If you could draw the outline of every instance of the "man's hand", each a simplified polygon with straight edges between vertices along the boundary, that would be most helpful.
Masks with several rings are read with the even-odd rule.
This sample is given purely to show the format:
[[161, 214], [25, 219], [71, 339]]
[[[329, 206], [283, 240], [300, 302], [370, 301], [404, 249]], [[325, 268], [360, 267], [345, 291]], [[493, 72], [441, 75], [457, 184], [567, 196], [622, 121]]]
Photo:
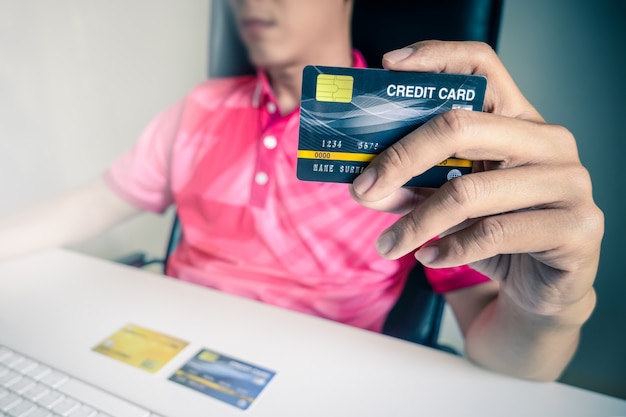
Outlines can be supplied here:
[[[386, 54], [382, 65], [391, 70], [459, 73], [486, 75], [488, 82], [483, 113], [455, 109], [437, 116], [381, 153], [354, 182], [351, 190], [354, 198], [362, 205], [379, 210], [404, 213], [404, 217], [381, 235], [377, 243], [380, 254], [388, 258], [397, 258], [416, 249], [415, 257], [426, 266], [437, 268], [467, 264], [499, 283], [498, 305], [482, 308], [471, 326], [487, 334], [485, 323], [504, 311], [549, 331], [554, 327], [572, 326], [576, 334], [593, 309], [595, 296], [592, 286], [596, 274], [603, 231], [603, 214], [593, 201], [589, 174], [580, 162], [574, 137], [564, 127], [547, 124], [521, 93], [492, 49], [482, 43], [428, 41]], [[474, 160], [475, 172], [449, 181], [438, 190], [401, 188], [403, 184], [448, 157]], [[558, 369], [547, 376], [531, 373], [528, 377], [553, 379], [563, 369]], [[482, 363], [480, 351], [474, 348], [474, 358]], [[515, 369], [502, 369], [506, 372], [517, 373]]]

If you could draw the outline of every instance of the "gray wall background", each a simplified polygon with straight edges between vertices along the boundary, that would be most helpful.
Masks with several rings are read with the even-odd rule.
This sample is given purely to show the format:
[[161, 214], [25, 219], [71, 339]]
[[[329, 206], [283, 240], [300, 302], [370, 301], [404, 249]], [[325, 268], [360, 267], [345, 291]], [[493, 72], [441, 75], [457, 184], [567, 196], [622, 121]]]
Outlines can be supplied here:
[[583, 1], [579, 0], [505, 0], [499, 48], [499, 55], [524, 93], [548, 122], [565, 125], [577, 138], [581, 160], [591, 173], [594, 186], [594, 198], [605, 214], [606, 233], [603, 242], [600, 267], [595, 286], [598, 296], [597, 308], [584, 328], [581, 344], [573, 361], [562, 377], [564, 382], [626, 398], [626, 275], [624, 268], [626, 244], [626, 187], [623, 182], [626, 150], [626, 85], [624, 81], [624, 59], [626, 55], [626, 1], [620, 0]]
[[[80, 0], [0, 0], [0, 213], [84, 182], [103, 171], [113, 158], [133, 144], [141, 130], [154, 114], [186, 93], [194, 85], [205, 77], [209, 0], [146, 0], [97, 2]], [[626, 35], [626, 0], [507, 0], [504, 8], [499, 54], [521, 89], [549, 122], [565, 125], [577, 136], [582, 160], [593, 175], [595, 199], [606, 215], [606, 232], [597, 283], [598, 307], [585, 328], [579, 351], [562, 378], [564, 382], [626, 398], [626, 306], [626, 282], [622, 254], [626, 248], [625, 192], [622, 175], [625, 150], [626, 88], [622, 77]], [[170, 216], [144, 216], [74, 249], [109, 259], [141, 248], [156, 256], [163, 254]]]

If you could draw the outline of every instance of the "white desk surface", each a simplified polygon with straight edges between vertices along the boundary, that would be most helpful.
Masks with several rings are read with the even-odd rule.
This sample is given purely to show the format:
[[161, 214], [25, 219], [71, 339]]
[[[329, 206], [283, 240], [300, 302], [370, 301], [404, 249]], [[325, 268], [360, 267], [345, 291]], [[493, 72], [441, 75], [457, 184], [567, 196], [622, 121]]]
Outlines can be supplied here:
[[[62, 369], [78, 378], [124, 396], [165, 416], [299, 416], [381, 416], [534, 416], [600, 417], [626, 416], [626, 401], [557, 383], [536, 383], [503, 376], [482, 369], [461, 358], [389, 337], [232, 296], [172, 279], [64, 250], [53, 250], [0, 263], [0, 342]], [[167, 380], [169, 376], [202, 347], [275, 371], [276, 375], [248, 410], [243, 411]], [[92, 347], [129, 322], [190, 341], [190, 345], [157, 374], [150, 374], [91, 351]]]

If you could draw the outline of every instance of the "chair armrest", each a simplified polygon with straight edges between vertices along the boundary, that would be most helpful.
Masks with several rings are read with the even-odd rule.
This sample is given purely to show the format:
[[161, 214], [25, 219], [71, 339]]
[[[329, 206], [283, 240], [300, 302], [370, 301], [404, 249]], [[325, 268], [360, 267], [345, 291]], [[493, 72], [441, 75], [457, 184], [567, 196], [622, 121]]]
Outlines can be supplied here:
[[422, 265], [416, 265], [409, 274], [404, 287], [398, 300], [390, 312], [383, 326], [382, 333], [388, 335], [448, 352], [458, 354], [455, 349], [438, 343], [439, 332], [445, 304], [443, 296], [434, 292], [427, 279]]
[[113, 261], [119, 263], [139, 268], [142, 268], [154, 264], [164, 264], [164, 261], [161, 259], [149, 259], [145, 253], [141, 252], [135, 252], [123, 256], [119, 258], [113, 259]]

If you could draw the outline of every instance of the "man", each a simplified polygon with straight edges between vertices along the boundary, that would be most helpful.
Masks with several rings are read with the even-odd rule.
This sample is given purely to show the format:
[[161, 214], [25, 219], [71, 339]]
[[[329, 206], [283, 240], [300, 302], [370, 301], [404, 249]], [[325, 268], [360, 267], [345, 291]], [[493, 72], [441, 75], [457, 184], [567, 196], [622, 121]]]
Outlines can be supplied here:
[[0, 254], [18, 253], [40, 247], [60, 245], [84, 240], [144, 210], [161, 213], [174, 203], [182, 225], [183, 239], [168, 260], [168, 274], [187, 281], [379, 332], [388, 312], [398, 297], [409, 269], [417, 262], [410, 256], [397, 261], [382, 258], [375, 252], [375, 237], [399, 217], [366, 209], [353, 200], [345, 184], [324, 184], [299, 181], [295, 175], [299, 103], [302, 67], [310, 63], [365, 66], [362, 57], [351, 49], [350, 36], [351, 2], [342, 0], [290, 1], [235, 1], [231, 3], [251, 57], [260, 70], [258, 76], [210, 80], [194, 89], [182, 100], [161, 113], [147, 127], [135, 147], [115, 161], [103, 177], [46, 205], [18, 214], [18, 220], [6, 223], [6, 245], [0, 244]]
[[[302, 67], [306, 65], [364, 66], [359, 54], [350, 50], [351, 0], [232, 0], [239, 27], [253, 63], [260, 69], [258, 77], [209, 81], [157, 117], [132, 151], [119, 158], [101, 179], [47, 204], [15, 216], [22, 222], [4, 221], [0, 254], [7, 256], [38, 248], [84, 240], [143, 210], [161, 211], [175, 203], [183, 225], [184, 238], [171, 259], [169, 272], [185, 280], [378, 331], [414, 260], [408, 253], [417, 247], [416, 257], [427, 266], [459, 268], [427, 270], [434, 288], [443, 288], [464, 332], [469, 358], [487, 367], [526, 378], [555, 379], [573, 355], [581, 327], [595, 304], [592, 287], [602, 231], [601, 214], [591, 199], [589, 179], [576, 156], [574, 140], [564, 129], [548, 126], [521, 95], [493, 52], [478, 43], [423, 43], [386, 55], [385, 66], [398, 70], [441, 71], [484, 74], [489, 78], [485, 115], [466, 115], [455, 111], [434, 119], [377, 158], [353, 185], [304, 183], [295, 179], [297, 117]], [[468, 175], [434, 191], [401, 189], [400, 184], [450, 155], [484, 162], [484, 172]], [[367, 210], [351, 200], [349, 190], [360, 204], [374, 208], [410, 214], [393, 224], [399, 217]], [[376, 248], [388, 260], [376, 255], [375, 239], [385, 228]], [[461, 265], [468, 263], [486, 276]]]

